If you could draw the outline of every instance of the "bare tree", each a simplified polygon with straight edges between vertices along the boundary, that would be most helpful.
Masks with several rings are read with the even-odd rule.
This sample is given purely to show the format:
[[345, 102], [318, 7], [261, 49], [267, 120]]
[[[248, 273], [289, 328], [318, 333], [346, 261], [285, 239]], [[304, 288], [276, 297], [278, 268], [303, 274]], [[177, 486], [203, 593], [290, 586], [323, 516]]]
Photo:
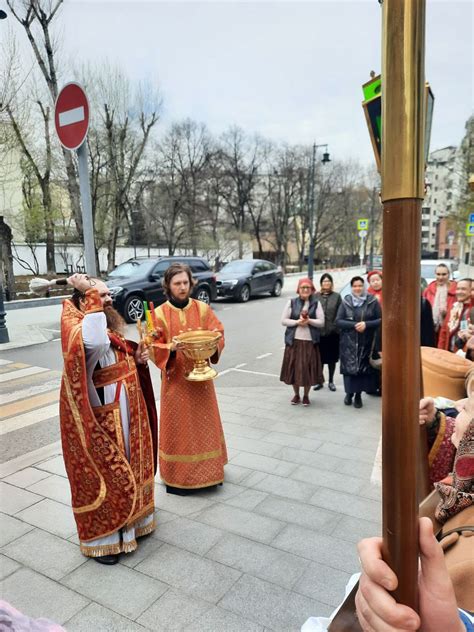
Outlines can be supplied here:
[[251, 139], [238, 127], [232, 127], [220, 137], [222, 168], [226, 177], [226, 184], [221, 191], [225, 200], [228, 213], [238, 234], [239, 257], [243, 257], [243, 234], [246, 228], [248, 215], [253, 193], [258, 181], [258, 173], [262, 158], [261, 146], [263, 141], [257, 136]]
[[[50, 97], [49, 108], [55, 103], [59, 92], [59, 71], [57, 59], [59, 46], [58, 41], [54, 34], [53, 23], [64, 0], [5, 0], [12, 14], [24, 30]], [[67, 184], [71, 207], [76, 224], [78, 235], [82, 238], [82, 220], [79, 187], [77, 179], [77, 172], [72, 152], [61, 148], [67, 176]]]

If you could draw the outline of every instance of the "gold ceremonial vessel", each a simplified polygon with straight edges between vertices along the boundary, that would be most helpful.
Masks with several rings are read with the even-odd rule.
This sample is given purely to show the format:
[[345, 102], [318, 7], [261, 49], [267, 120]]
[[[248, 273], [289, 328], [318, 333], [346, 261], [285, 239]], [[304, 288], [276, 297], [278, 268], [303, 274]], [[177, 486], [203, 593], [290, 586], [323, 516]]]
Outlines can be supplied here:
[[218, 375], [217, 371], [209, 365], [208, 360], [217, 350], [218, 341], [222, 336], [221, 332], [201, 330], [193, 330], [178, 335], [174, 339], [178, 344], [178, 350], [183, 352], [184, 356], [193, 361], [194, 365], [193, 370], [184, 377], [191, 381], [205, 381], [213, 379]]

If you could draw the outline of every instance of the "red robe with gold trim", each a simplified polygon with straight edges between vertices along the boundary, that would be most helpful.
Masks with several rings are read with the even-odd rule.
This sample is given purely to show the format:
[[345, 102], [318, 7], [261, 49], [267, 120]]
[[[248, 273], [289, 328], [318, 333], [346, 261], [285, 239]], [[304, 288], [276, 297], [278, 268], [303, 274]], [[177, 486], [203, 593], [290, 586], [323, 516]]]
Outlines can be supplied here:
[[[155, 309], [155, 314], [158, 324], [163, 331], [163, 345], [153, 347], [154, 361], [162, 371], [162, 382], [160, 408], [159, 465], [161, 478], [166, 484], [174, 487], [191, 489], [211, 486], [222, 482], [224, 478], [224, 466], [227, 461], [227, 453], [213, 381], [192, 382], [185, 379], [185, 373], [192, 368], [192, 362], [186, 359], [180, 350], [172, 354], [166, 346], [176, 335], [191, 330], [217, 330], [223, 334], [223, 327], [210, 307], [202, 302], [191, 299], [184, 309], [177, 308], [167, 302]], [[223, 335], [219, 342], [218, 351], [210, 361], [217, 362], [224, 345]]]
[[[84, 312], [78, 310], [70, 300], [64, 301], [61, 322], [61, 335], [64, 366], [60, 397], [60, 424], [64, 460], [71, 488], [72, 505], [80, 540], [86, 542], [108, 535], [125, 526], [131, 525], [154, 511], [154, 477], [155, 455], [153, 449], [152, 430], [132, 349], [123, 338], [108, 334], [118, 363], [97, 371], [101, 381], [96, 386], [114, 383], [120, 380], [127, 393], [129, 409], [130, 429], [129, 433], [130, 455], [128, 460], [124, 450], [119, 402], [93, 408], [90, 403], [88, 393], [85, 350], [82, 338], [82, 321], [86, 314], [103, 311], [101, 300], [97, 290], [89, 290], [86, 295]], [[148, 404], [153, 422], [154, 397]]]

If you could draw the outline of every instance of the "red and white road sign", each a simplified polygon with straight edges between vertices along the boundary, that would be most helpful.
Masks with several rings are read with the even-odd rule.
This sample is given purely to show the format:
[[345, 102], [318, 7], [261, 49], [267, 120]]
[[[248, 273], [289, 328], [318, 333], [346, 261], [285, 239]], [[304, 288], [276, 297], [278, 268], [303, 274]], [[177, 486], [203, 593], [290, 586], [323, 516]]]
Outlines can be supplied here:
[[83, 89], [79, 84], [73, 82], [65, 85], [59, 94], [55, 106], [55, 125], [57, 134], [62, 145], [69, 150], [74, 150], [81, 146], [85, 139], [87, 134], [89, 122], [89, 106], [86, 94]]

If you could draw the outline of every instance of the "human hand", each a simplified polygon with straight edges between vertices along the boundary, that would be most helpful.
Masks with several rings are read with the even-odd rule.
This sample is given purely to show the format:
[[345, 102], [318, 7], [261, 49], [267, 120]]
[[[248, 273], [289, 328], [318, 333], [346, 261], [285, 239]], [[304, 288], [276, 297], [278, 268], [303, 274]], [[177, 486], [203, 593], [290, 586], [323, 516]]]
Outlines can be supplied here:
[[355, 326], [356, 331], [360, 333], [364, 332], [366, 328], [366, 323], [363, 321], [359, 321], [361, 322], [357, 322]]
[[91, 288], [96, 284], [90, 279], [89, 275], [76, 273], [71, 276], [67, 278], [67, 283], [82, 293], [84, 293]]
[[467, 349], [471, 349], [470, 350], [474, 349], [474, 336], [470, 336], [467, 341], [467, 346], [466, 344]]
[[465, 330], [461, 330], [458, 332], [458, 336], [462, 341], [466, 342], [470, 338], [472, 334], [466, 329]]
[[170, 348], [171, 351], [175, 351], [178, 350], [180, 345], [181, 345], [181, 341], [175, 337], [171, 339]]
[[299, 318], [297, 322], [297, 325], [300, 326], [308, 326], [309, 323], [307, 318]]
[[419, 409], [419, 425], [429, 424], [435, 419], [436, 410], [433, 397], [428, 397], [420, 400]]
[[420, 613], [402, 604], [397, 603], [389, 591], [395, 590], [398, 584], [397, 576], [382, 559], [382, 538], [372, 538], [363, 540], [357, 545], [363, 570], [355, 600], [358, 618], [364, 632], [384, 631], [389, 632], [416, 630], [422, 627], [424, 632], [466, 632], [459, 616], [453, 586], [446, 567], [442, 548], [434, 536], [432, 521], [428, 518], [421, 518], [419, 524], [419, 537], [421, 569], [418, 579]]
[[138, 364], [147, 364], [150, 357], [149, 351], [146, 345], [146, 341], [140, 341], [137, 348], [135, 352], [135, 362]]

